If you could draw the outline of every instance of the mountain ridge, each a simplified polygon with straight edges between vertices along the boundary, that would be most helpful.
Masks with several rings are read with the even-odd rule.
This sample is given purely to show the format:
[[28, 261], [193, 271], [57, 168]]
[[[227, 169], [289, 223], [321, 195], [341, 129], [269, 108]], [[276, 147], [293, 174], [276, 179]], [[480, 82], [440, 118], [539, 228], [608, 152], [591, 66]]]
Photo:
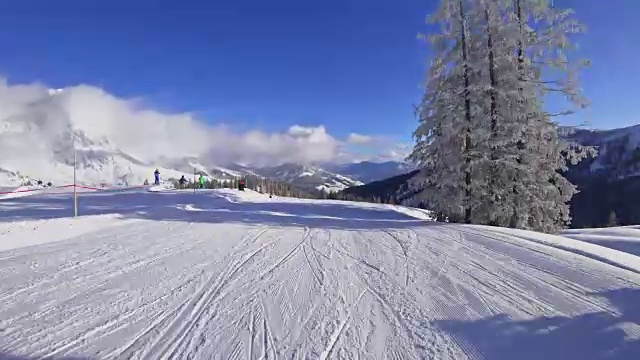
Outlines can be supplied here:
[[[388, 167], [403, 168], [399, 165], [393, 165], [389, 162], [377, 164], [370, 162], [355, 163], [346, 165], [285, 163], [273, 166], [254, 166], [234, 164], [219, 165], [210, 163], [196, 156], [159, 157], [155, 160], [141, 159], [120, 148], [105, 136], [93, 139], [81, 130], [69, 127], [58, 134], [43, 155], [7, 158], [0, 155], [0, 184], [7, 186], [13, 185], [18, 186], [27, 181], [36, 179], [57, 184], [69, 184], [73, 179], [74, 155], [78, 182], [96, 185], [105, 183], [116, 185], [141, 184], [146, 181], [152, 181], [154, 169], [159, 169], [162, 179], [178, 178], [183, 175], [189, 178], [195, 172], [210, 178], [227, 179], [249, 175], [255, 175], [293, 184], [306, 190], [331, 192], [365, 183], [357, 178], [368, 180], [374, 178], [383, 178], [390, 173]], [[23, 135], [31, 135], [42, 130], [37, 127], [30, 126], [22, 129]], [[328, 170], [348, 168], [351, 176]], [[366, 174], [362, 175], [358, 173], [358, 166], [366, 167]], [[377, 176], [374, 174], [376, 167], [382, 170]]]

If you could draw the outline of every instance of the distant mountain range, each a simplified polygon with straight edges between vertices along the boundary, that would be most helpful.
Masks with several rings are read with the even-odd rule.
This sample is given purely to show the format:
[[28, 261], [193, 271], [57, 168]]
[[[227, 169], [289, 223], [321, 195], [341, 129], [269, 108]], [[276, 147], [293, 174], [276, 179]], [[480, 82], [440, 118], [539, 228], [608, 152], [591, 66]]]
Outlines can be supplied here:
[[[565, 174], [578, 188], [580, 192], [574, 196], [571, 202], [572, 227], [598, 227], [607, 225], [613, 212], [619, 224], [640, 224], [640, 125], [630, 127], [610, 130], [579, 130], [565, 136], [583, 145], [595, 146], [600, 154], [594, 158], [588, 158], [572, 168]], [[407, 183], [418, 171], [412, 171], [401, 175], [346, 189], [342, 193], [365, 198], [377, 197], [383, 199], [393, 196], [402, 201], [407, 198]]]
[[[237, 178], [247, 175], [254, 175], [292, 184], [298, 188], [309, 191], [334, 192], [405, 172], [408, 168], [399, 163], [375, 163], [367, 162], [337, 165], [330, 164], [310, 165], [287, 163], [276, 166], [267, 166], [263, 167], [229, 164], [223, 166], [215, 165], [204, 165], [202, 160], [194, 157], [186, 157], [178, 159], [163, 159], [152, 162], [145, 162], [119, 150], [105, 148], [102, 144], [91, 143], [85, 140], [84, 147], [76, 148], [78, 180], [86, 184], [116, 184], [121, 185], [142, 184], [145, 180], [152, 181], [154, 169], [159, 169], [162, 179], [176, 179], [183, 175], [190, 179], [195, 172], [210, 178], [223, 179]], [[30, 180], [41, 180], [58, 184], [69, 184], [73, 178], [73, 148], [55, 150], [53, 158], [48, 161], [35, 161], [31, 159], [15, 166], [4, 166], [0, 154], [0, 185], [18, 185]]]
[[578, 130], [573, 134], [568, 136], [583, 145], [596, 146], [599, 152], [597, 157], [584, 160], [571, 170], [575, 175], [592, 176], [600, 176], [610, 180], [614, 180], [632, 177], [640, 176], [640, 125], [610, 130]]
[[260, 168], [256, 169], [257, 173], [265, 177], [293, 184], [302, 189], [315, 189], [321, 191], [338, 191], [348, 187], [365, 184], [356, 179], [326, 170], [318, 166], [310, 166], [294, 164], [284, 164], [279, 166], [273, 167]]
[[13, 142], [24, 144], [34, 143], [33, 148], [17, 151], [10, 149], [0, 153], [0, 185], [9, 186], [17, 186], [32, 180], [40, 180], [58, 185], [71, 183], [73, 178], [74, 150], [76, 159], [78, 181], [87, 184], [117, 184], [121, 185], [142, 184], [145, 180], [152, 181], [154, 169], [159, 169], [162, 179], [180, 178], [184, 174], [188, 179], [193, 176], [194, 171], [211, 178], [226, 179], [248, 175], [255, 175], [292, 184], [297, 187], [309, 191], [336, 191], [405, 172], [407, 168], [399, 163], [389, 162], [381, 163], [365, 162], [339, 165], [331, 164], [319, 164], [311, 165], [286, 163], [276, 166], [259, 167], [234, 164], [219, 165], [210, 163], [196, 156], [188, 156], [169, 158], [144, 159], [119, 148], [115, 143], [106, 137], [92, 138], [88, 136], [80, 129], [74, 129], [70, 126], [59, 130], [55, 136], [51, 136], [47, 128], [37, 123], [31, 123], [14, 119], [0, 119], [0, 140], [9, 145]]
[[184, 176], [190, 179], [195, 172], [211, 178], [227, 179], [249, 175], [254, 175], [292, 184], [301, 189], [315, 191], [336, 191], [406, 172], [407, 168], [400, 164], [391, 162], [381, 163], [365, 162], [353, 164], [280, 164], [276, 166], [256, 166], [233, 164], [214, 164], [204, 157], [182, 154], [178, 148], [174, 157], [158, 156], [152, 151], [140, 150], [154, 147], [127, 147], [123, 144], [119, 144], [107, 135], [109, 131], [98, 126], [94, 129], [74, 122], [54, 105], [65, 101], [65, 90], [50, 90], [19, 110], [3, 105], [4, 112], [0, 120], [0, 186], [19, 186], [26, 182], [39, 180], [57, 185], [71, 184], [74, 177], [74, 160], [76, 164], [76, 173], [78, 182], [89, 185], [109, 184], [116, 185], [143, 184], [145, 180], [152, 181], [154, 169], [158, 169], [163, 180]]
[[623, 128], [602, 131], [594, 130], [580, 130], [570, 136], [583, 145], [597, 146], [599, 153], [596, 158], [586, 159], [569, 171], [567, 176], [581, 191], [573, 197], [571, 204], [573, 220], [572, 227], [596, 227], [605, 225], [614, 212], [618, 223], [625, 225], [640, 224], [640, 125]]
[[362, 185], [369, 182], [386, 178], [406, 172], [410, 167], [398, 162], [385, 162], [381, 163], [369, 162], [360, 162], [347, 164], [332, 164], [328, 163], [311, 165], [287, 163], [276, 166], [259, 167], [243, 166], [232, 164], [224, 166], [226, 172], [232, 171], [238, 176], [245, 174], [252, 174], [275, 180], [292, 184], [301, 189], [317, 191], [334, 192], [350, 187]]
[[414, 166], [408, 164], [394, 161], [381, 162], [381, 163], [366, 161], [355, 163], [334, 165], [330, 164], [326, 164], [324, 168], [329, 171], [349, 177], [363, 183], [368, 183], [406, 173], [414, 169]]

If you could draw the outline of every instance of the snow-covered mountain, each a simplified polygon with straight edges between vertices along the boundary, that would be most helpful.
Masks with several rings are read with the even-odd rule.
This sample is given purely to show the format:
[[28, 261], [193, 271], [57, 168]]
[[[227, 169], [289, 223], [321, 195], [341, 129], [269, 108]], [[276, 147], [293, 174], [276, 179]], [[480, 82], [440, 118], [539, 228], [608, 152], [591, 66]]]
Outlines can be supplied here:
[[198, 138], [197, 125], [186, 124], [193, 132], [182, 132], [188, 118], [160, 119], [156, 113], [136, 110], [134, 106], [121, 99], [115, 99], [97, 89], [79, 87], [55, 90], [33, 85], [11, 87], [0, 81], [0, 186], [16, 186], [39, 180], [57, 185], [66, 185], [73, 181], [75, 160], [77, 181], [86, 185], [112, 184], [135, 185], [153, 180], [153, 171], [158, 168], [163, 180], [186, 175], [189, 179], [195, 171], [209, 177], [226, 179], [242, 176], [245, 172], [238, 172], [207, 162], [205, 157], [192, 154], [206, 154], [206, 148], [199, 147], [203, 139]]
[[581, 144], [594, 146], [598, 148], [598, 157], [586, 159], [570, 170], [567, 174], [568, 178], [577, 186], [580, 192], [575, 195], [571, 202], [573, 220], [572, 224], [577, 227], [606, 226], [613, 219], [620, 224], [640, 224], [640, 208], [637, 203], [640, 196], [640, 125], [609, 130], [579, 130], [570, 136]]
[[608, 130], [578, 130], [569, 137], [584, 145], [594, 146], [598, 148], [598, 157], [587, 159], [579, 164], [580, 165], [571, 171], [587, 176], [594, 175], [605, 177], [610, 180], [619, 179], [636, 176], [640, 176], [640, 125], [636, 125], [630, 127]]
[[235, 173], [261, 176], [283, 182], [290, 183], [301, 189], [310, 190], [339, 191], [352, 186], [358, 186], [375, 181], [406, 173], [414, 169], [410, 165], [392, 161], [379, 163], [375, 162], [364, 161], [354, 163], [340, 164], [324, 163], [311, 165], [287, 163], [276, 166], [256, 167], [245, 165], [229, 164], [224, 167]]
[[[154, 146], [138, 138], [136, 131], [141, 129], [137, 125], [128, 127], [126, 131], [122, 131], [125, 124], [111, 123], [101, 120], [99, 116], [105, 114], [97, 114], [85, 104], [86, 91], [49, 90], [35, 86], [14, 87], [9, 90], [4, 83], [0, 88], [1, 95], [0, 100], [0, 184], [9, 186], [18, 185], [30, 180], [40, 180], [58, 185], [68, 184], [72, 182], [74, 175], [74, 160], [76, 164], [78, 182], [86, 184], [141, 184], [146, 180], [152, 180], [154, 170], [158, 167], [163, 177], [177, 177], [183, 174], [180, 170], [162, 163], [162, 153], [144, 150]], [[108, 108], [115, 114], [108, 114], [118, 118], [118, 107]], [[116, 133], [120, 135], [117, 142], [112, 134]], [[152, 134], [156, 129], [143, 129]]]
[[[25, 156], [18, 154], [4, 153], [0, 154], [0, 183], [7, 185], [18, 185], [29, 180], [40, 180], [58, 185], [72, 183], [74, 174], [73, 166], [76, 161], [76, 175], [79, 182], [92, 185], [105, 184], [118, 184], [122, 185], [141, 184], [146, 180], [152, 181], [154, 169], [158, 168], [163, 178], [179, 177], [183, 174], [192, 174], [194, 167], [200, 169], [205, 168], [195, 161], [183, 161], [184, 166], [176, 168], [175, 163], [167, 162], [151, 161], [134, 156], [117, 147], [109, 138], [91, 138], [81, 130], [69, 128], [61, 132], [56, 136], [56, 140], [49, 144], [49, 149]], [[35, 134], [43, 130], [36, 127], [28, 130]], [[6, 133], [0, 133], [0, 140], [8, 137]], [[24, 133], [20, 135], [29, 135]]]
[[[229, 158], [222, 150], [211, 152], [205, 133], [188, 118], [167, 118], [150, 111], [140, 110], [123, 100], [113, 98], [97, 89], [79, 87], [53, 90], [38, 86], [10, 87], [0, 81], [0, 185], [19, 186], [31, 180], [39, 180], [57, 185], [66, 185], [73, 181], [75, 160], [78, 183], [89, 185], [111, 184], [136, 185], [152, 180], [154, 170], [159, 169], [162, 179], [178, 178], [184, 174], [189, 178], [196, 172], [211, 178], [227, 179], [249, 175], [257, 175], [288, 183], [305, 190], [339, 190], [396, 174], [402, 170], [399, 163], [363, 163], [343, 165], [327, 164], [304, 165], [291, 163], [279, 164], [276, 158], [272, 163], [277, 166], [260, 166], [214, 163]], [[183, 131], [186, 126], [191, 131]]]
[[349, 187], [357, 186], [402, 174], [414, 169], [410, 166], [403, 163], [390, 161], [380, 163], [364, 161], [354, 163], [340, 164], [324, 163], [311, 165], [287, 163], [276, 166], [254, 167], [246, 165], [230, 164], [223, 166], [227, 171], [241, 175], [256, 175], [283, 182], [290, 183], [301, 189], [310, 190], [339, 191]]
[[363, 161], [361, 162], [335, 165], [331, 164], [325, 164], [324, 168], [329, 171], [347, 176], [363, 183], [368, 183], [392, 177], [406, 173], [415, 169], [412, 165], [405, 163], [395, 161], [379, 162]]
[[287, 163], [278, 166], [251, 168], [245, 167], [243, 171], [250, 171], [255, 174], [279, 181], [290, 183], [301, 189], [309, 190], [338, 191], [353, 186], [363, 185], [363, 182], [347, 176], [327, 170], [321, 167], [308, 165]]
[[163, 166], [178, 171], [182, 173], [191, 174], [195, 173], [202, 174], [207, 177], [217, 179], [228, 179], [241, 177], [252, 173], [249, 171], [240, 171], [210, 163], [197, 157], [189, 156], [188, 157], [171, 159], [163, 159], [159, 161]]

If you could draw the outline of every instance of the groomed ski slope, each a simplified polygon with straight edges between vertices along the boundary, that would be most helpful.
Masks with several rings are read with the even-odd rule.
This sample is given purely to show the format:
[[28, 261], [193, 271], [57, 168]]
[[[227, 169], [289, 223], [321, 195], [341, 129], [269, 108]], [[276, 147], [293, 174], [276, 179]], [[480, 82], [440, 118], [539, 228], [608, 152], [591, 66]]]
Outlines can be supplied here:
[[41, 195], [0, 201], [0, 358], [199, 359], [638, 359], [640, 355], [640, 257], [592, 244], [587, 248], [573, 246], [581, 241], [526, 232], [436, 223], [420, 210], [382, 205], [274, 198], [229, 190], [194, 193], [189, 191], [86, 193], [80, 195], [81, 217], [73, 220], [69, 194]]

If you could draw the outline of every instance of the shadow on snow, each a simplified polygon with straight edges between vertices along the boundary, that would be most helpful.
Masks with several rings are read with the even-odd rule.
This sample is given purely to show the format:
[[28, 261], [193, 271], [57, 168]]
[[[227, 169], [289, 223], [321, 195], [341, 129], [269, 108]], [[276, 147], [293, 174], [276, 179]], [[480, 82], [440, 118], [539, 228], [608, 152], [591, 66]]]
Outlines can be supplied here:
[[[179, 221], [201, 223], [226, 223], [259, 224], [278, 226], [300, 226], [349, 229], [403, 228], [437, 223], [416, 219], [390, 209], [360, 206], [344, 202], [280, 202], [277, 198], [271, 199], [265, 198], [265, 202], [239, 202], [231, 195], [225, 194], [226, 198], [212, 192], [189, 193], [185, 192], [165, 192], [161, 193], [139, 192], [134, 194], [118, 193], [103, 194], [85, 193], [79, 195], [79, 215], [119, 214], [126, 218], [136, 218], [161, 221]], [[0, 222], [36, 219], [64, 218], [73, 216], [73, 195], [60, 195], [34, 196], [0, 201]]]
[[474, 321], [446, 320], [435, 321], [435, 325], [461, 342], [468, 345], [467, 350], [474, 349], [475, 355], [488, 359], [579, 359], [583, 360], [596, 359], [640, 359], [640, 338], [629, 339], [620, 327], [626, 323], [635, 323], [636, 328], [640, 327], [640, 289], [624, 288], [586, 295], [606, 298], [622, 314], [618, 315], [607, 312], [595, 312], [572, 317], [559, 316], [551, 317], [541, 317], [530, 320], [513, 320], [504, 314]]
[[583, 241], [606, 247], [624, 252], [638, 256], [640, 256], [640, 241], [606, 240], [584, 239]]

